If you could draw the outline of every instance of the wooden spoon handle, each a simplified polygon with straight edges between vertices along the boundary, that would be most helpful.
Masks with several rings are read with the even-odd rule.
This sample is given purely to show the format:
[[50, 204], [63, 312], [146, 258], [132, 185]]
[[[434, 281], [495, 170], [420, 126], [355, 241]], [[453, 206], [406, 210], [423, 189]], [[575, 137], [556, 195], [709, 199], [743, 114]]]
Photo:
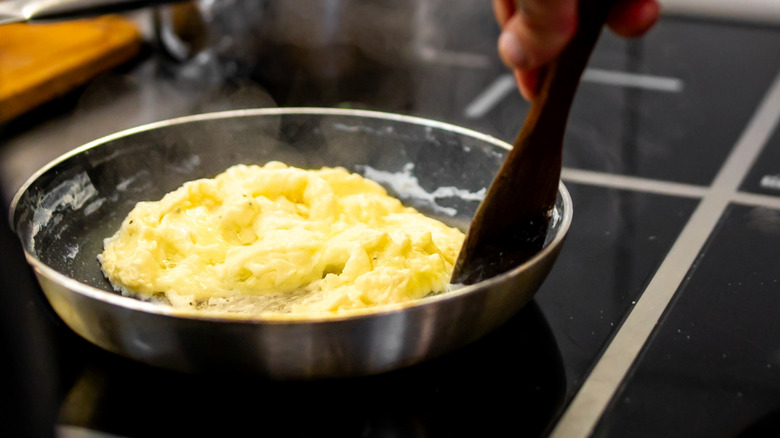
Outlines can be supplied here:
[[563, 137], [569, 112], [580, 78], [602, 29], [614, 0], [581, 0], [579, 4], [579, 24], [575, 35], [559, 57], [541, 70], [539, 87], [524, 125], [476, 213], [454, 268], [452, 283], [470, 284], [501, 273], [522, 263], [539, 251], [543, 246], [552, 209], [556, 200], [562, 164]]

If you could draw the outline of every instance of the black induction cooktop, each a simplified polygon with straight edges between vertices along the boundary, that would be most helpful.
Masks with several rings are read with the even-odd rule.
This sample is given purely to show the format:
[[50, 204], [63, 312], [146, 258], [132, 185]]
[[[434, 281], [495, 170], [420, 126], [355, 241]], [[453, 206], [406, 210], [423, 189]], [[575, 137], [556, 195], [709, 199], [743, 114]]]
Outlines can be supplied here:
[[[73, 334], [50, 310], [3, 215], [0, 234], [3, 255], [0, 302], [0, 340], [4, 355], [0, 433], [7, 436], [170, 436], [174, 435], [375, 436], [427, 437], [431, 436], [680, 437], [780, 436], [780, 42], [780, 27], [671, 17], [665, 17], [646, 38], [626, 41], [605, 32], [584, 75], [567, 128], [563, 176], [574, 201], [574, 223], [560, 258], [533, 302], [497, 331], [457, 352], [411, 368], [365, 378], [282, 384], [248, 377], [183, 375], [155, 369], [106, 353]], [[488, 6], [453, 19], [446, 37], [418, 50], [418, 57], [388, 66], [361, 54], [358, 71], [309, 81], [305, 71], [278, 77], [259, 67], [224, 81], [199, 83], [190, 65], [176, 64], [150, 49], [144, 58], [1, 128], [4, 191], [7, 197], [35, 167], [84, 141], [133, 125], [184, 114], [257, 105], [355, 107], [410, 114], [462, 125], [511, 142], [528, 109], [494, 53], [497, 31]]]

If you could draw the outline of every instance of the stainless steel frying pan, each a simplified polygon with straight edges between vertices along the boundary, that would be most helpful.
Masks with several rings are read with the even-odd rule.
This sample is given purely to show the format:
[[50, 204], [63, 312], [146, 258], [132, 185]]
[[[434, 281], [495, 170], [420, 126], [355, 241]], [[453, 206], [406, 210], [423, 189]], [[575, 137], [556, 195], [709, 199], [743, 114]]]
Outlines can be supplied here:
[[470, 343], [504, 323], [533, 297], [558, 255], [572, 219], [572, 202], [562, 183], [545, 248], [531, 260], [509, 272], [474, 285], [413, 302], [342, 315], [329, 315], [315, 318], [289, 315], [268, 316], [191, 314], [116, 294], [103, 276], [96, 257], [102, 250], [103, 239], [113, 234], [127, 213], [140, 200], [155, 200], [189, 180], [213, 176], [235, 163], [251, 164], [277, 160], [299, 167], [312, 168], [338, 165], [369, 176], [386, 186], [390, 193], [424, 213], [465, 230], [479, 202], [479, 194], [491, 182], [509, 147], [505, 142], [465, 129], [425, 119], [375, 112], [332, 109], [296, 108], [245, 110], [192, 116], [156, 123], [121, 132], [83, 146], [45, 166], [20, 189], [11, 205], [11, 222], [50, 304], [63, 321], [78, 334], [104, 349], [157, 367], [195, 373], [226, 372], [261, 374], [277, 379], [306, 379], [374, 374], [415, 364]]

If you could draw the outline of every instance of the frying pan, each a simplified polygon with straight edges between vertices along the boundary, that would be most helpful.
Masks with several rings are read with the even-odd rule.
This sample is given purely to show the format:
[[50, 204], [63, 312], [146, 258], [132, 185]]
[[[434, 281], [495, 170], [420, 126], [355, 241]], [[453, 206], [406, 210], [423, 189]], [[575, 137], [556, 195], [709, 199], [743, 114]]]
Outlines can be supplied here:
[[445, 293], [402, 304], [314, 317], [288, 314], [257, 315], [196, 313], [176, 309], [117, 294], [104, 277], [96, 257], [102, 251], [103, 239], [112, 235], [137, 201], [155, 200], [189, 180], [214, 176], [233, 164], [261, 164], [275, 159], [297, 167], [341, 166], [376, 180], [407, 205], [465, 231], [483, 193], [500, 166], [510, 146], [500, 140], [459, 127], [420, 118], [376, 112], [338, 109], [289, 108], [244, 110], [197, 115], [160, 122], [117, 133], [85, 145], [51, 162], [30, 178], [17, 193], [11, 205], [11, 222], [45, 295], [60, 318], [77, 334], [108, 351], [157, 367], [189, 373], [235, 373], [261, 375], [280, 380], [302, 380], [375, 374], [416, 364], [469, 344], [504, 323], [530, 300], [550, 270], [562, 246], [572, 218], [572, 202], [562, 182], [544, 248], [534, 257], [504, 274]]

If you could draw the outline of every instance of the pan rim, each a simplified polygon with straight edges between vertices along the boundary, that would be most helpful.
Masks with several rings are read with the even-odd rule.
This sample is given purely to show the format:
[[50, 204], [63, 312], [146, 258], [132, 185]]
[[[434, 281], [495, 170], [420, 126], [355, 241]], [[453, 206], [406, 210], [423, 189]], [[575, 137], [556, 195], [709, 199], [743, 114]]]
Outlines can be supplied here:
[[[559, 181], [558, 192], [562, 200], [562, 212], [559, 229], [548, 245], [524, 263], [502, 274], [474, 284], [461, 286], [446, 292], [402, 303], [377, 306], [366, 309], [356, 309], [330, 314], [319, 313], [305, 314], [266, 314], [254, 315], [177, 309], [108, 291], [88, 285], [61, 273], [43, 262], [24, 248], [26, 259], [36, 272], [85, 297], [127, 309], [169, 317], [207, 321], [218, 323], [277, 324], [304, 323], [310, 324], [357, 320], [397, 314], [413, 308], [424, 308], [439, 302], [455, 300], [516, 276], [543, 260], [560, 246], [568, 233], [573, 218], [573, 203], [569, 192], [563, 182]], [[508, 150], [512, 148], [510, 144], [484, 133], [448, 123], [420, 117], [379, 111], [351, 109], [307, 107], [277, 107], [232, 110], [191, 115], [158, 121], [119, 131], [89, 142], [57, 157], [42, 167], [26, 180], [13, 197], [9, 211], [9, 222], [13, 231], [17, 234], [15, 217], [19, 201], [27, 190], [43, 175], [52, 168], [74, 156], [117, 139], [164, 127], [206, 120], [271, 115], [309, 114], [350, 116], [398, 121], [445, 130], [477, 139]]]

